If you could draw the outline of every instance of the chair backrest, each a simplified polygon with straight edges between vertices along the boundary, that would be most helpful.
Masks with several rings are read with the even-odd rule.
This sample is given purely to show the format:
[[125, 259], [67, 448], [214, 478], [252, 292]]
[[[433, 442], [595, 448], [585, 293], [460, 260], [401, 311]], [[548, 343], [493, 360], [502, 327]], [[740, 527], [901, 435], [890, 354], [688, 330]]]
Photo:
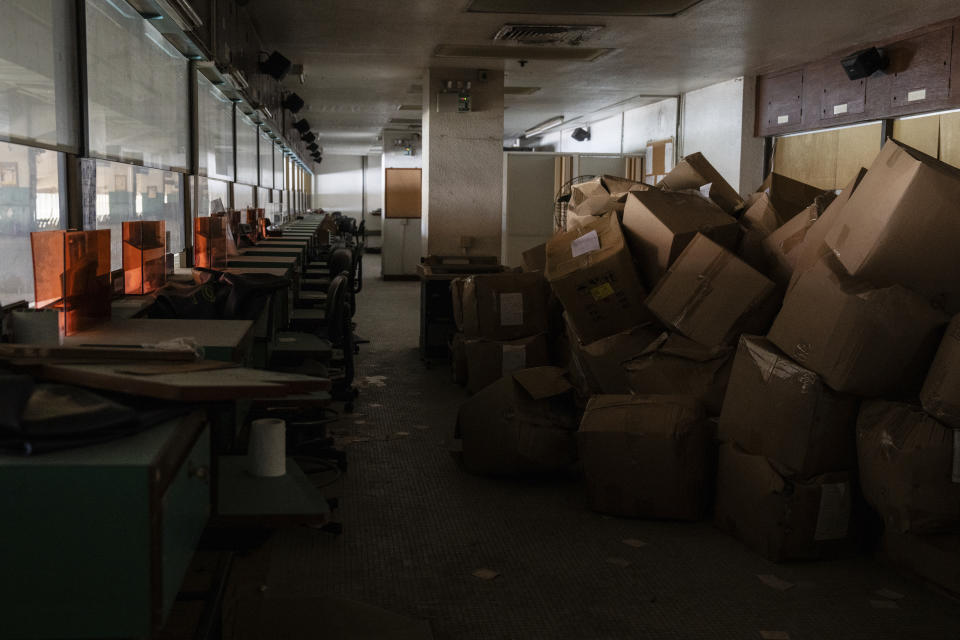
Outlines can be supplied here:
[[349, 316], [346, 306], [348, 279], [346, 275], [342, 273], [332, 278], [328, 288], [325, 315], [329, 341], [335, 345], [339, 344], [343, 340]]
[[341, 246], [332, 251], [328, 261], [330, 277], [332, 278], [343, 272], [351, 272], [353, 264], [353, 254], [351, 250]]

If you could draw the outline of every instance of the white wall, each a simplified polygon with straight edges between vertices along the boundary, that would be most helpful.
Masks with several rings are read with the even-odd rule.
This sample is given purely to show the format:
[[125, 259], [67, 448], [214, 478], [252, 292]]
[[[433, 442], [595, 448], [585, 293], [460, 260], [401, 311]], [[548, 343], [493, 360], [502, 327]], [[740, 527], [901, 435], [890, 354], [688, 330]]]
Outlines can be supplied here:
[[366, 165], [364, 176], [364, 185], [365, 205], [364, 218], [368, 234], [367, 239], [367, 248], [382, 248], [382, 215], [370, 215], [373, 210], [382, 209], [383, 196], [382, 191], [382, 158], [380, 153], [375, 155], [368, 155], [364, 157]]
[[314, 177], [314, 202], [328, 212], [341, 211], [343, 215], [354, 217], [359, 221], [362, 217], [363, 195], [363, 177], [361, 156], [349, 156], [325, 155]]
[[[701, 152], [733, 188], [742, 193], [754, 191], [761, 181], [763, 145], [762, 139], [753, 138], [753, 79], [742, 77], [684, 94], [682, 129], [680, 140], [680, 155], [684, 156], [696, 152]], [[745, 82], [751, 85], [745, 91]]]
[[649, 142], [676, 137], [678, 107], [676, 98], [671, 98], [653, 104], [629, 110], [624, 113], [623, 130], [623, 154], [643, 154]]
[[502, 262], [511, 267], [522, 266], [522, 252], [546, 241], [553, 233], [555, 154], [520, 152], [509, 152], [504, 154], [504, 205]]
[[[395, 219], [382, 218], [382, 272], [384, 276], [390, 277], [415, 275], [422, 251], [421, 232], [421, 221], [417, 219]], [[421, 168], [423, 160], [422, 142], [415, 133], [409, 130], [384, 130], [382, 133], [384, 150], [378, 176], [381, 201], [384, 190], [386, 168]], [[394, 146], [394, 140], [408, 140], [412, 148], [412, 155], [405, 155], [403, 148]]]
[[622, 148], [623, 126], [623, 113], [586, 125], [581, 125], [583, 129], [588, 127], [591, 135], [590, 140], [578, 141], [570, 137], [577, 126], [562, 129], [560, 137], [561, 151], [565, 153], [606, 153], [619, 154]]

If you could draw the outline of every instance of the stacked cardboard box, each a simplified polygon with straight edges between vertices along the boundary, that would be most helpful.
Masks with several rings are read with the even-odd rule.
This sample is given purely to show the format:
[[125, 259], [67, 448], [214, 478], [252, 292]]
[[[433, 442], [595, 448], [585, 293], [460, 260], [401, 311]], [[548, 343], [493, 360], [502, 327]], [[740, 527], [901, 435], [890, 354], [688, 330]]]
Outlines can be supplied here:
[[548, 309], [548, 288], [541, 272], [511, 272], [470, 276], [454, 280], [451, 285], [455, 321], [459, 330], [451, 345], [454, 379], [466, 385], [473, 394], [514, 370], [550, 364], [546, 332], [549, 326]]
[[649, 186], [623, 178], [605, 175], [582, 183], [576, 184], [571, 187], [571, 194], [567, 209], [566, 230], [573, 230], [594, 222], [596, 218], [612, 212], [618, 214], [623, 213], [627, 195], [631, 192], [649, 190]]

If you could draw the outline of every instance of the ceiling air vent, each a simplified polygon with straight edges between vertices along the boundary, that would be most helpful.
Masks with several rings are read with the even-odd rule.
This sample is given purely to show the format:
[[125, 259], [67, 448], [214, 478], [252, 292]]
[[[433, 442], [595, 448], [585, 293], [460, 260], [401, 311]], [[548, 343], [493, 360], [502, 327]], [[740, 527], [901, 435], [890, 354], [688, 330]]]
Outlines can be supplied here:
[[593, 34], [604, 27], [596, 25], [541, 25], [507, 24], [502, 27], [495, 35], [493, 39], [503, 41], [514, 41], [523, 44], [554, 44], [577, 45], [587, 39]]

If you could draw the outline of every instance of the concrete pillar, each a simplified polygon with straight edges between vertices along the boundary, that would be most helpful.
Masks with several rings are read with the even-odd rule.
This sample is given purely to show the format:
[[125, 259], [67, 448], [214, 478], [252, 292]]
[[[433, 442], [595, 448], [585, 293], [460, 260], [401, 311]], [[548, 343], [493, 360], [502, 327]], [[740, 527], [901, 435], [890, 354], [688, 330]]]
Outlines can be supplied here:
[[[490, 69], [482, 73], [477, 68], [430, 68], [424, 80], [423, 113], [423, 212], [421, 231], [424, 255], [462, 255], [461, 237], [473, 238], [468, 255], [500, 255], [501, 241], [503, 185], [503, 138], [504, 128], [503, 71]], [[448, 81], [471, 82], [471, 111], [467, 113], [451, 112], [438, 112], [438, 96]]]

